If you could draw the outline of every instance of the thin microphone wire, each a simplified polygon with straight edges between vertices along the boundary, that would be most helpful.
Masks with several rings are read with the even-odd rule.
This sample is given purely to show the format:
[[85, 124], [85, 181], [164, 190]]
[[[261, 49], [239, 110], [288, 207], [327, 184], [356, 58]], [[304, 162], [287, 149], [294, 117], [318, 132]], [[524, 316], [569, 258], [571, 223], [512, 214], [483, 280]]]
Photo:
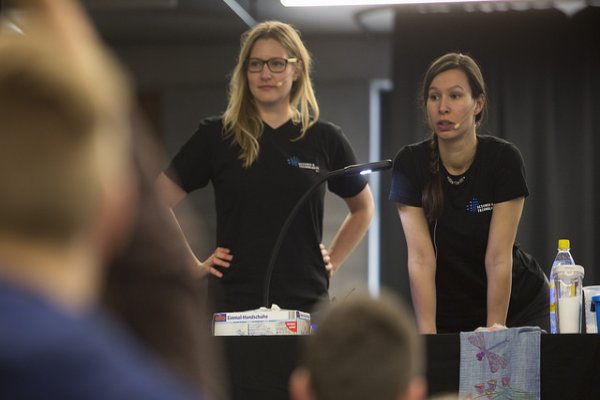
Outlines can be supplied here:
[[437, 226], [438, 220], [436, 219], [434, 224], [433, 237], [434, 253], [436, 262], [437, 264], [437, 255], [438, 253], [436, 241], [436, 236]]

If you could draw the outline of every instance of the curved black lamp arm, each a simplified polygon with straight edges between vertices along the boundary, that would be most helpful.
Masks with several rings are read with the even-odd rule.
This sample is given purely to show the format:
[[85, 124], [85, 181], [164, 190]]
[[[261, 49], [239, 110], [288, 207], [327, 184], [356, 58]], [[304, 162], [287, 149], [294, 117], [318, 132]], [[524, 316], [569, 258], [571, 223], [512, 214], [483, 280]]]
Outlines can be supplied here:
[[275, 244], [272, 250], [270, 259], [266, 270], [263, 295], [263, 305], [268, 308], [270, 306], [269, 302], [270, 292], [270, 283], [276, 260], [281, 246], [291, 223], [298, 212], [308, 197], [324, 182], [334, 177], [345, 175], [351, 175], [362, 174], [384, 170], [391, 168], [392, 164], [392, 160], [384, 160], [382, 161], [348, 166], [342, 169], [332, 171], [322, 177], [311, 186], [300, 198], [290, 212], [281, 228]]

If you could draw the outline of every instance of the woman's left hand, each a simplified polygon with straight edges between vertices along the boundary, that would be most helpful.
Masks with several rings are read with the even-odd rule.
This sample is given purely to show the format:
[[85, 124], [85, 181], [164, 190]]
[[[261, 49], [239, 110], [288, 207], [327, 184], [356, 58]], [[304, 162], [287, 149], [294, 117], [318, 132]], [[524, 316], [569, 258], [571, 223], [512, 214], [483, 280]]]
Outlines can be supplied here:
[[336, 271], [336, 269], [332, 263], [330, 258], [328, 249], [322, 244], [320, 244], [321, 253], [324, 261], [326, 270], [329, 276], [329, 279], [333, 277]]

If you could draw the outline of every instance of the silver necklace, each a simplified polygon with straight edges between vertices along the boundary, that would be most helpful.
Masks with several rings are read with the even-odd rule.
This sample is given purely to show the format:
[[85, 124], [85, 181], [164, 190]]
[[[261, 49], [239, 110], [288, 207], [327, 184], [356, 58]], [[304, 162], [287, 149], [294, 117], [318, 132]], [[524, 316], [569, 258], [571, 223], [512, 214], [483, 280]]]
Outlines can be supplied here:
[[462, 184], [465, 180], [466, 179], [466, 175], [464, 175], [457, 179], [456, 180], [452, 178], [448, 175], [446, 175], [447, 180], [450, 184], [454, 186], [458, 186]]

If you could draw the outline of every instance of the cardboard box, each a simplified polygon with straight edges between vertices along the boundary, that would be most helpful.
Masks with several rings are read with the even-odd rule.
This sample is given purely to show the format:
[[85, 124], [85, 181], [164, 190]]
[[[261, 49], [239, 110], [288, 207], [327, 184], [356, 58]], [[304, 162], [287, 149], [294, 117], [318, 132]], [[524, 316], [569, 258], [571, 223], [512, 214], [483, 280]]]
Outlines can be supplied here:
[[270, 335], [274, 336], [279, 335], [305, 335], [310, 334], [310, 314], [308, 313], [296, 310], [287, 310], [276, 308], [261, 308], [259, 309], [241, 312], [221, 313], [215, 313], [213, 316], [213, 334], [216, 336], [263, 336]]

